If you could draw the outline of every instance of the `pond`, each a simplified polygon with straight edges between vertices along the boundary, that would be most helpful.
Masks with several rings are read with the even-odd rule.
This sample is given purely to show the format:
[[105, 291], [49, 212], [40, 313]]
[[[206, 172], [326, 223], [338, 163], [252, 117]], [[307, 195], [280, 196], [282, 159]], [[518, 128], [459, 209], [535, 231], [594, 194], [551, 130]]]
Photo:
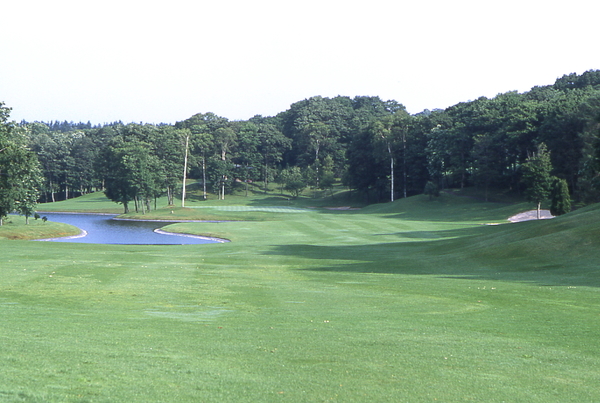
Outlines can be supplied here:
[[224, 240], [183, 234], [176, 234], [161, 232], [160, 228], [173, 222], [161, 222], [130, 220], [120, 220], [114, 219], [115, 215], [68, 213], [43, 213], [38, 213], [50, 221], [70, 224], [82, 230], [81, 234], [77, 236], [49, 239], [45, 241], [104, 244], [177, 245], [203, 244], [224, 242]]

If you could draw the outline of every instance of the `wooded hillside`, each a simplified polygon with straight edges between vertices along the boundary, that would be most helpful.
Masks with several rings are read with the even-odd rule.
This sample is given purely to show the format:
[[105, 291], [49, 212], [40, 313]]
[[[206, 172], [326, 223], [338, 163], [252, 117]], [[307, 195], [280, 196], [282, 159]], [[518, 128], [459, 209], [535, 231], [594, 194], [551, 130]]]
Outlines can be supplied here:
[[279, 182], [292, 194], [297, 194], [305, 187], [328, 189], [338, 177], [349, 187], [361, 193], [371, 203], [422, 193], [428, 183], [439, 188], [474, 186], [524, 193], [527, 185], [523, 179], [523, 165], [543, 146], [550, 156], [551, 176], [566, 181], [572, 198], [580, 203], [600, 202], [600, 142], [600, 69], [581, 74], [564, 75], [551, 85], [535, 87], [524, 93], [510, 92], [460, 103], [443, 110], [424, 111], [410, 116], [401, 103], [368, 96], [326, 98], [317, 96], [294, 103], [289, 109], [271, 117], [256, 116], [246, 121], [232, 121], [212, 113], [200, 113], [174, 124], [124, 124], [120, 122], [93, 126], [89, 123], [57, 122], [34, 122], [8, 123], [8, 108], [4, 108], [2, 141], [26, 140], [28, 148], [37, 155], [43, 179], [39, 188], [42, 201], [58, 200], [101, 189], [112, 199], [127, 206], [131, 201], [138, 209], [151, 208], [151, 199], [167, 193], [171, 201], [179, 194], [187, 142], [189, 154], [189, 175], [204, 184], [205, 190], [223, 197], [237, 187], [243, 187], [249, 182]]

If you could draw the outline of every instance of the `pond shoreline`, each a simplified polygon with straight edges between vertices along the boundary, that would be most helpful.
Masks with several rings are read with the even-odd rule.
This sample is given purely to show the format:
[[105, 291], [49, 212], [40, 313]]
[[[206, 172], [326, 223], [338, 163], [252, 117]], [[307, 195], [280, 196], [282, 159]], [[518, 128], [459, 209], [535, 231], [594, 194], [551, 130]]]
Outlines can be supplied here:
[[[93, 234], [92, 240], [82, 243], [114, 243], [112, 242], [94, 242], [97, 238], [99, 228], [95, 228], [90, 232], [89, 224], [97, 221], [91, 217], [96, 217], [104, 222], [123, 222], [121, 226], [114, 227], [112, 224], [108, 226], [110, 232], [116, 228], [127, 228], [122, 226], [127, 222], [136, 223], [149, 223], [146, 227], [149, 231], [159, 235], [168, 235], [200, 240], [205, 242], [199, 242], [200, 244], [211, 243], [225, 243], [232, 242], [228, 239], [204, 235], [200, 235], [188, 233], [171, 232], [163, 229], [166, 225], [180, 223], [209, 223], [230, 222], [223, 220], [187, 220], [153, 219], [121, 218], [117, 214], [111, 213], [75, 212], [61, 212], [39, 211], [38, 214], [46, 214], [61, 222], [65, 222], [80, 230], [80, 234], [60, 237], [43, 238], [33, 239], [36, 241], [51, 241], [62, 242], [72, 240], [72, 242], [82, 242], [77, 240]], [[66, 216], [84, 216], [89, 217], [94, 221], [89, 221], [81, 222], [79, 226], [77, 221], [67, 219]], [[115, 242], [117, 243], [149, 245], [152, 244], [162, 245], [164, 243], [139, 243]], [[66, 221], [61, 221], [57, 216], [64, 216]], [[185, 242], [181, 244], [198, 244], [195, 242]], [[106, 226], [101, 226], [104, 233], [106, 233]], [[169, 242], [166, 244], [179, 244]], [[148, 229], [148, 225], [153, 227]], [[156, 223], [156, 225], [151, 224]]]
[[158, 234], [167, 235], [182, 236], [187, 237], [208, 240], [213, 241], [219, 243], [226, 243], [231, 242], [230, 240], [222, 238], [203, 236], [185, 233], [181, 233], [171, 232], [165, 231], [159, 228], [158, 228], [153, 231]]
[[82, 238], [88, 235], [88, 232], [82, 229], [80, 229], [80, 233], [76, 235], [65, 236], [61, 237], [44, 238], [38, 239], [32, 239], [32, 241], [39, 241], [43, 242], [45, 241], [50, 242], [58, 240], [76, 239], [81, 238]]

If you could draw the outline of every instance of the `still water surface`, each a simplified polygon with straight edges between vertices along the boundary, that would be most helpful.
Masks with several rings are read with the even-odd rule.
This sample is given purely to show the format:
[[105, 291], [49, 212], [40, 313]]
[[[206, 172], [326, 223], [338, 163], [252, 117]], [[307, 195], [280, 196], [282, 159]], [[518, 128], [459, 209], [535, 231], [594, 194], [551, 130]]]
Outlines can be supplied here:
[[115, 215], [60, 213], [40, 213], [41, 216], [45, 216], [49, 221], [66, 223], [80, 228], [82, 232], [81, 236], [50, 239], [51, 241], [62, 242], [109, 244], [172, 245], [217, 243], [219, 240], [187, 235], [173, 235], [154, 232], [155, 230], [171, 223], [167, 222], [132, 221], [114, 220]]

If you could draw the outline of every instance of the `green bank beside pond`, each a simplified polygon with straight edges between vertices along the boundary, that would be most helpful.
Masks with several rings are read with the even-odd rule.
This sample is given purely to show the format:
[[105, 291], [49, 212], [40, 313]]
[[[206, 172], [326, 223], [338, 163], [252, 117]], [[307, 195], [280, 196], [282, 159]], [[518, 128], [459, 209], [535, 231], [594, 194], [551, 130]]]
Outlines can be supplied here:
[[27, 225], [24, 217], [12, 215], [5, 219], [2, 226], [0, 226], [0, 239], [19, 240], [23, 240], [40, 239], [60, 237], [76, 235], [80, 232], [78, 229], [66, 224], [49, 222], [37, 219], [30, 218]]
[[190, 218], [208, 214], [239, 219], [235, 222], [172, 224], [166, 230], [225, 237], [232, 243], [189, 246], [90, 245], [0, 240], [2, 282], [0, 286], [1, 338], [0, 401], [15, 402], [165, 402], [316, 402], [392, 402], [461, 401], [594, 402], [600, 382], [600, 310], [599, 306], [600, 210], [594, 206], [551, 220], [491, 226], [524, 209], [527, 205], [483, 203], [473, 198], [445, 195], [431, 202], [421, 196], [355, 210], [330, 210], [303, 200], [305, 211], [292, 213], [251, 210], [256, 206], [277, 206], [257, 198], [238, 199], [239, 211], [228, 211], [214, 201], [215, 208], [189, 208]]

